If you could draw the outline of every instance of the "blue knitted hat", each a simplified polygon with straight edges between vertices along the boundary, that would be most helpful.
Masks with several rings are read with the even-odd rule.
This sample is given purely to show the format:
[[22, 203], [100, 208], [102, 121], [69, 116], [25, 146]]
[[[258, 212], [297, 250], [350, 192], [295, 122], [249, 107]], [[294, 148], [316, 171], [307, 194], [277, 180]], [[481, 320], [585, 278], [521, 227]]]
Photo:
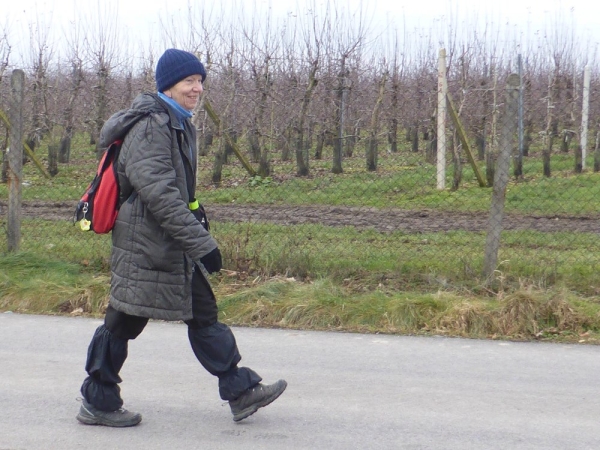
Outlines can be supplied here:
[[190, 75], [201, 75], [203, 82], [206, 77], [206, 71], [204, 67], [197, 57], [191, 53], [176, 49], [167, 49], [159, 59], [156, 68], [156, 84], [158, 92], [162, 92], [168, 89]]

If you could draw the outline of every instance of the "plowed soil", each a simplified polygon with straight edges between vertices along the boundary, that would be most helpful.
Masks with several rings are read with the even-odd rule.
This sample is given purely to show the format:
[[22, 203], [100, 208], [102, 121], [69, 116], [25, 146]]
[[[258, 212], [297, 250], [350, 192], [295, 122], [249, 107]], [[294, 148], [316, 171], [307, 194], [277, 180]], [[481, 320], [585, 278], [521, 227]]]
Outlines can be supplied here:
[[[330, 226], [351, 226], [364, 229], [369, 228], [382, 232], [390, 232], [398, 230], [417, 233], [448, 231], [454, 230], [477, 231], [486, 231], [488, 227], [488, 214], [480, 213], [425, 210], [375, 209], [337, 206], [287, 206], [211, 205], [206, 207], [210, 220], [226, 222], [259, 222], [285, 225], [294, 224], [320, 224]], [[600, 215], [575, 217], [563, 216], [514, 215], [509, 213], [503, 220], [503, 230], [532, 230], [544, 232], [557, 232], [562, 231], [600, 233]], [[23, 202], [21, 213], [23, 217], [51, 220], [72, 220], [75, 204], [64, 202]], [[5, 217], [7, 213], [7, 203], [0, 201], [0, 217]]]

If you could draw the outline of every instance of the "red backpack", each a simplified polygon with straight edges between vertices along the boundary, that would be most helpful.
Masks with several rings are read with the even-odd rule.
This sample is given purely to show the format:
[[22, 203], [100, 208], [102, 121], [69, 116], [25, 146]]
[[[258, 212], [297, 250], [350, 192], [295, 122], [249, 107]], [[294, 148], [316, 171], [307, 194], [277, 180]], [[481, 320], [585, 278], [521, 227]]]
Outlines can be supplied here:
[[96, 174], [94, 178], [85, 191], [77, 205], [73, 219], [74, 223], [78, 223], [83, 231], [93, 230], [96, 234], [104, 234], [110, 232], [114, 225], [118, 212], [120, 206], [119, 202], [120, 192], [115, 164], [117, 160], [121, 148], [122, 140], [118, 140], [110, 144], [100, 160]]

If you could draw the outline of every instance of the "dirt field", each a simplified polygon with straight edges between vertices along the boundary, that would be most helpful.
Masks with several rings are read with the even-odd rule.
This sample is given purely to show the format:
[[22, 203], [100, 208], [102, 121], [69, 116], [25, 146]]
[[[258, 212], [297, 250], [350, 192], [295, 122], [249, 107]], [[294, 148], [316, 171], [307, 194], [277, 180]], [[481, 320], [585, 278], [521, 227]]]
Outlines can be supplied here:
[[[338, 206], [259, 206], [237, 205], [211, 205], [206, 209], [210, 219], [217, 221], [245, 222], [252, 221], [279, 224], [293, 224], [314, 223], [331, 226], [353, 226], [361, 228], [372, 228], [382, 232], [401, 230], [408, 232], [433, 232], [457, 230], [476, 231], [487, 231], [487, 214], [463, 212], [444, 212], [429, 210], [405, 210], [393, 209], [379, 210], [364, 208], [354, 208]], [[507, 215], [503, 223], [503, 228], [507, 230], [533, 230], [545, 232], [556, 232], [560, 231], [600, 233], [600, 215], [581, 217], [551, 216], [527, 216]], [[23, 202], [22, 217], [35, 217], [51, 220], [72, 220], [75, 204], [70, 203], [52, 202], [42, 203]], [[0, 218], [7, 215], [7, 206], [5, 201], [0, 201]]]

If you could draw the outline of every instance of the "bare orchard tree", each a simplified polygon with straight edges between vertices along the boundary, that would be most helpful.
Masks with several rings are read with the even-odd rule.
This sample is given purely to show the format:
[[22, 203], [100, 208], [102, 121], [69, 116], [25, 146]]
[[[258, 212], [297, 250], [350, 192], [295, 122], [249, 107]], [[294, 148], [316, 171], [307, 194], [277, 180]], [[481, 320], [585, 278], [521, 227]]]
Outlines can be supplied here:
[[97, 158], [100, 158], [104, 149], [100, 148], [98, 141], [100, 131], [105, 121], [112, 112], [111, 102], [115, 99], [110, 96], [120, 94], [112, 91], [110, 85], [115, 69], [119, 67], [123, 59], [127, 58], [127, 47], [125, 38], [120, 33], [119, 21], [116, 12], [110, 10], [109, 7], [103, 8], [103, 4], [98, 2], [96, 14], [87, 17], [87, 28], [90, 32], [86, 36], [84, 50], [89, 64], [95, 77], [91, 94], [93, 102], [93, 116], [91, 120], [92, 128], [90, 132], [91, 136], [90, 143], [95, 144]]
[[[11, 52], [11, 46], [8, 40], [7, 30], [4, 26], [0, 31], [0, 86], [2, 86], [2, 82], [4, 75], [9, 63], [9, 59]], [[8, 161], [5, 154], [8, 143], [8, 135], [9, 137], [8, 126], [2, 121], [0, 121], [0, 129], [5, 131], [2, 137], [0, 150], [2, 157], [2, 164], [0, 176], [0, 182], [5, 183], [8, 178]]]
[[554, 139], [559, 136], [559, 127], [560, 121], [566, 122], [563, 112], [564, 106], [562, 99], [565, 87], [563, 86], [565, 78], [563, 75], [565, 68], [568, 64], [568, 58], [570, 47], [568, 41], [564, 40], [557, 31], [555, 34], [550, 34], [546, 39], [547, 48], [551, 56], [551, 60], [554, 66], [548, 66], [546, 71], [548, 78], [547, 111], [544, 148], [543, 151], [543, 174], [547, 177], [551, 177], [551, 156], [553, 149]]
[[253, 116], [252, 115], [248, 137], [250, 142], [251, 152], [254, 161], [259, 163], [259, 169], [258, 173], [262, 176], [267, 176], [271, 174], [269, 152], [264, 142], [265, 130], [265, 115], [272, 85], [273, 85], [272, 74], [270, 70], [271, 57], [265, 54], [262, 66], [254, 65], [252, 68], [252, 77], [258, 97]]
[[339, 9], [335, 10], [332, 15], [335, 19], [331, 23], [332, 30], [335, 30], [336, 46], [336, 53], [338, 60], [338, 81], [336, 101], [336, 137], [334, 143], [334, 149], [332, 169], [332, 173], [339, 174], [343, 172], [342, 161], [343, 149], [345, 138], [345, 118], [347, 91], [348, 88], [347, 83], [349, 73], [347, 65], [349, 57], [363, 44], [368, 33], [368, 26], [365, 12], [362, 3], [357, 11], [347, 13]]
[[7, 29], [3, 26], [0, 30], [0, 83], [2, 82], [5, 72], [9, 64], [9, 59], [11, 52], [12, 48], [9, 42], [8, 37]]
[[[388, 111], [388, 131], [387, 136], [389, 151], [393, 153], [398, 152], [398, 129], [401, 99], [401, 90], [405, 67], [405, 53], [400, 51], [399, 36], [395, 33], [392, 54], [390, 59], [391, 63], [391, 70], [389, 96], [390, 101]], [[404, 38], [406, 39], [406, 34]]]
[[75, 119], [76, 115], [75, 108], [77, 102], [84, 82], [84, 72], [83, 65], [81, 28], [76, 24], [70, 30], [69, 34], [65, 36], [65, 41], [67, 48], [67, 63], [70, 69], [70, 76], [66, 77], [66, 88], [62, 95], [67, 99], [64, 103], [64, 109], [62, 113], [62, 134], [59, 146], [58, 163], [69, 163], [70, 157], [72, 139], [75, 127]]
[[386, 84], [388, 76], [388, 69], [385, 62], [380, 63], [380, 73], [376, 75], [378, 92], [376, 98], [375, 104], [372, 111], [366, 151], [366, 166], [368, 171], [376, 171], [378, 162], [378, 138], [380, 126], [379, 119], [379, 114], [386, 90]]
[[141, 59], [137, 90], [139, 92], [153, 92], [156, 90], [155, 77], [155, 67], [156, 63], [154, 57], [151, 45], [147, 50], [141, 50]]
[[549, 177], [551, 176], [551, 157], [555, 133], [556, 115], [553, 111], [554, 107], [554, 98], [556, 90], [555, 86], [556, 82], [556, 71], [548, 75], [547, 115], [547, 122], [544, 137], [545, 135], [545, 141], [543, 151], [543, 172], [544, 176]]
[[399, 92], [398, 106], [395, 110], [395, 116], [406, 135], [406, 140], [410, 145], [411, 152], [419, 152], [419, 132], [423, 131], [423, 139], [428, 141], [425, 147], [425, 158], [428, 163], [435, 164], [437, 141], [436, 137], [437, 127], [436, 123], [437, 87], [437, 62], [439, 49], [432, 39], [432, 31], [421, 34], [412, 33], [411, 37], [405, 36], [402, 48], [406, 54], [399, 69], [402, 76], [400, 84], [402, 88]]
[[300, 31], [302, 35], [304, 45], [302, 53], [302, 60], [307, 62], [307, 76], [305, 80], [304, 87], [299, 110], [292, 127], [294, 137], [293, 144], [296, 153], [297, 173], [298, 176], [307, 176], [309, 173], [309, 153], [310, 149], [306, 142], [307, 122], [313, 94], [318, 82], [317, 75], [321, 65], [321, 56], [323, 41], [325, 34], [326, 26], [329, 20], [326, 12], [321, 19], [314, 13], [314, 8], [311, 13], [306, 16], [308, 18], [307, 22], [303, 23]]
[[189, 23], [190, 33], [195, 44], [194, 52], [204, 64], [207, 72], [207, 77], [204, 83], [204, 88], [205, 92], [195, 111], [192, 121], [197, 131], [197, 146], [199, 156], [207, 156], [208, 152], [210, 139], [207, 139], [212, 132], [208, 125], [208, 117], [204, 109], [204, 95], [210, 92], [212, 83], [211, 76], [214, 70], [214, 55], [218, 53], [219, 49], [216, 41], [220, 34], [220, 29], [221, 25], [224, 21], [223, 12], [217, 17], [214, 7], [202, 8], [199, 10], [190, 11], [189, 17], [190, 19]]
[[[212, 178], [212, 182], [216, 184], [220, 183], [222, 178], [222, 169], [227, 160], [228, 147], [237, 143], [236, 135], [237, 123], [237, 99], [240, 81], [240, 77], [238, 71], [236, 58], [238, 55], [235, 43], [236, 41], [233, 29], [229, 29], [229, 47], [226, 52], [215, 65], [215, 80], [219, 84], [210, 82], [210, 88], [204, 97], [215, 101], [221, 119], [219, 123], [213, 123], [214, 131], [216, 135], [222, 137], [219, 140], [219, 148], [215, 151]], [[213, 96], [215, 84], [222, 95], [218, 95]]]
[[281, 161], [290, 161], [293, 151], [296, 155], [296, 159], [301, 158], [297, 163], [297, 175], [305, 171], [299, 167], [306, 165], [302, 150], [299, 154], [294, 151], [298, 134], [298, 124], [301, 113], [298, 106], [301, 100], [304, 82], [303, 77], [305, 66], [304, 56], [298, 45], [298, 36], [300, 32], [297, 19], [292, 16], [288, 16], [286, 24], [287, 36], [283, 41], [282, 52], [282, 60], [280, 72], [277, 77], [277, 85], [273, 92], [274, 100], [272, 104], [272, 110], [276, 110], [276, 114], [283, 119], [277, 124], [277, 142], [280, 147]]
[[346, 64], [347, 72], [345, 97], [343, 153], [344, 157], [353, 158], [356, 146], [360, 139], [362, 124], [369, 124], [370, 118], [370, 111], [368, 106], [376, 96], [378, 81], [378, 76], [371, 78], [371, 73], [365, 69], [369, 67], [378, 67], [374, 55], [371, 62], [363, 63], [363, 58], [362, 49], [358, 48], [348, 59]]
[[242, 57], [246, 57], [245, 65], [249, 68], [252, 85], [249, 98], [253, 105], [249, 121], [248, 138], [252, 160], [259, 163], [258, 175], [267, 176], [271, 174], [270, 155], [269, 150], [265, 143], [265, 138], [268, 134], [265, 123], [266, 119], [265, 115], [269, 107], [268, 102], [272, 100], [273, 76], [273, 64], [279, 60], [279, 53], [281, 46], [281, 40], [276, 36], [276, 31], [273, 27], [270, 15], [264, 18], [264, 25], [255, 20], [251, 21], [250, 25], [244, 25], [243, 32], [247, 46], [247, 54], [245, 51]]
[[49, 65], [53, 55], [48, 33], [49, 25], [38, 22], [30, 26], [30, 36], [31, 58], [30, 62], [31, 90], [31, 124], [26, 140], [31, 150], [34, 151], [40, 142], [52, 129], [52, 122], [49, 107], [50, 97], [48, 77]]
[[[339, 92], [338, 88], [338, 62], [334, 56], [337, 50], [335, 40], [336, 29], [333, 24], [334, 20], [329, 13], [327, 19], [323, 23], [324, 29], [321, 52], [322, 56], [321, 68], [319, 70], [319, 82], [316, 88], [318, 95], [315, 96], [315, 101], [312, 110], [312, 114], [316, 119], [319, 124], [316, 134], [316, 144], [314, 154], [315, 160], [322, 160], [325, 147], [334, 147], [335, 143], [337, 115], [338, 111], [336, 107], [336, 99]], [[341, 165], [341, 147], [340, 149], [340, 167]]]
[[342, 164], [345, 122], [346, 101], [347, 95], [348, 83], [347, 81], [349, 72], [346, 66], [347, 54], [342, 54], [341, 56], [338, 77], [338, 85], [336, 91], [336, 123], [336, 137], [334, 140], [334, 146], [332, 172], [336, 174], [344, 173]]
[[[208, 156], [208, 147], [206, 137], [209, 131], [207, 114], [204, 110], [204, 104], [205, 92], [208, 91], [212, 80], [207, 76], [203, 84], [204, 89], [201, 100], [197, 106], [192, 119], [192, 123], [197, 131], [197, 135], [196, 139], [198, 152], [198, 156]], [[212, 67], [213, 63], [211, 58], [211, 54], [209, 50], [207, 50], [205, 56], [205, 67], [207, 74], [212, 72]]]

